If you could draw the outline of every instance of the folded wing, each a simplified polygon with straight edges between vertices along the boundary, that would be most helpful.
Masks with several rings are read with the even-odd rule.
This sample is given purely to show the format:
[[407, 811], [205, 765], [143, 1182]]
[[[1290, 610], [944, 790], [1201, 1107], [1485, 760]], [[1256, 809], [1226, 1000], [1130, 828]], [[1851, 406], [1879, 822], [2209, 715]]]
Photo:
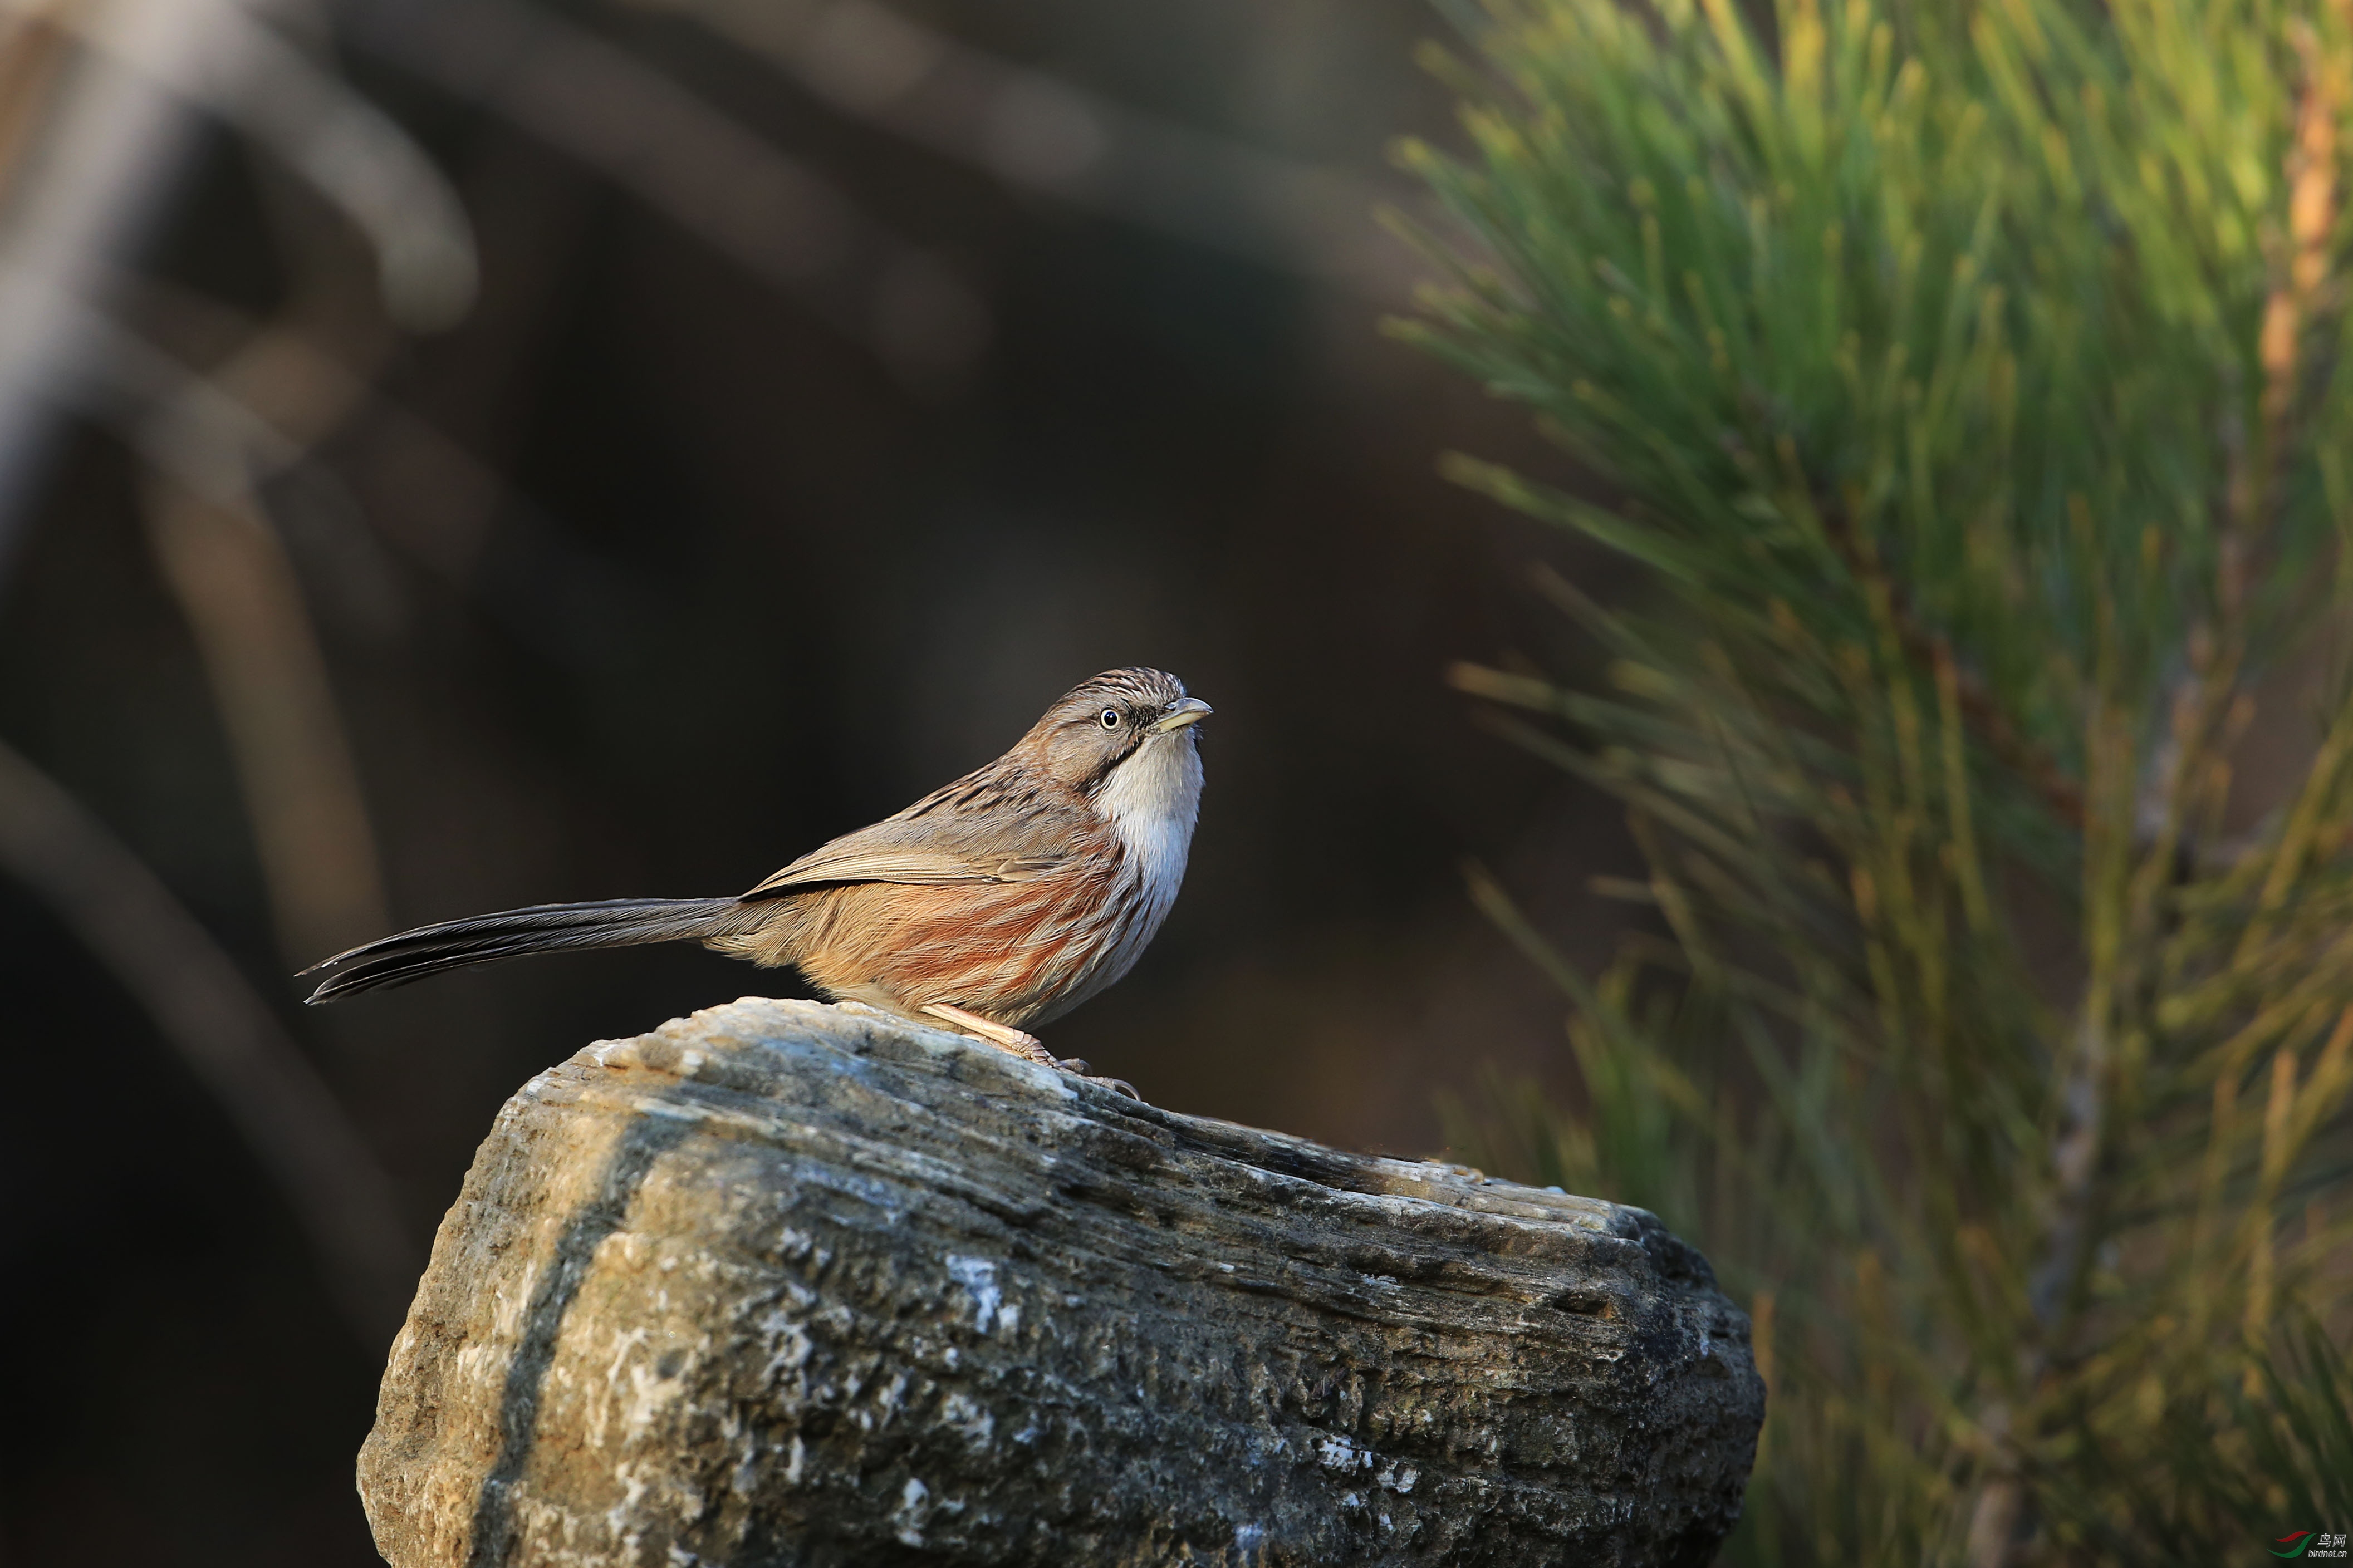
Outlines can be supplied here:
[[985, 771], [936, 792], [890, 818], [833, 840], [784, 868], [743, 895], [746, 902], [821, 886], [865, 882], [934, 885], [1020, 882], [1049, 877], [1067, 866], [1095, 829], [1094, 814], [1077, 797], [1029, 785], [1008, 796]]

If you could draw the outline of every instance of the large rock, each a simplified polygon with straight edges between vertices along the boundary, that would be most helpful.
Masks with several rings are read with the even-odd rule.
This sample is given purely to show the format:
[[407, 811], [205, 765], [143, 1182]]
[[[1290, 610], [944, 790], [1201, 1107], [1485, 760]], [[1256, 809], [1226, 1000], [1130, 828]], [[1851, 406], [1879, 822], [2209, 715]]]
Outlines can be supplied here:
[[1704, 1563], [1736, 1515], [1764, 1406], [1745, 1319], [1716, 1289], [1706, 1263], [1644, 1212], [1159, 1110], [965, 1039], [850, 1007], [749, 999], [586, 1051], [532, 1080], [501, 1111], [447, 1219], [386, 1373], [359, 1479], [378, 1545], [396, 1568], [505, 1564], [1051, 1563]]

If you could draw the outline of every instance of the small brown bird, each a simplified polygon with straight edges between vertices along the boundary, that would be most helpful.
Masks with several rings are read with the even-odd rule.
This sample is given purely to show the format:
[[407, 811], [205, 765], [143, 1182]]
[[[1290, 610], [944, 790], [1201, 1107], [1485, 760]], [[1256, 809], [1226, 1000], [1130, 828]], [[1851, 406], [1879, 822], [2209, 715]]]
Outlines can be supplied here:
[[945, 1023], [1029, 1058], [1084, 1072], [1085, 1063], [1057, 1061], [1026, 1028], [1061, 1016], [1125, 975], [1160, 926], [1179, 890], [1204, 781], [1194, 726], [1212, 710], [1168, 673], [1134, 667], [1102, 673], [1068, 691], [1006, 754], [882, 821], [822, 846], [736, 898], [625, 900], [534, 907], [430, 925], [366, 943], [303, 972], [334, 971], [307, 1000], [314, 1004], [415, 980], [443, 970], [534, 952], [689, 940], [765, 966], [791, 965], [827, 997], [859, 1001], [916, 1021]]

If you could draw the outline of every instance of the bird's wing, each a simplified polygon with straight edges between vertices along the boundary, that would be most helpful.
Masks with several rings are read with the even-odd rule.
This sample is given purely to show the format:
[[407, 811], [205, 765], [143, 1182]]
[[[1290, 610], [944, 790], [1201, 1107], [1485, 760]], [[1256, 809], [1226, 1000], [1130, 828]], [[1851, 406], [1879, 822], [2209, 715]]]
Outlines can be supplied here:
[[1009, 798], [998, 794], [986, 811], [959, 809], [974, 781], [954, 784], [892, 817], [831, 841], [775, 873], [743, 896], [754, 900], [816, 885], [868, 882], [935, 885], [1026, 881], [1047, 876], [1066, 864], [1090, 815], [1083, 805], [1035, 791]]

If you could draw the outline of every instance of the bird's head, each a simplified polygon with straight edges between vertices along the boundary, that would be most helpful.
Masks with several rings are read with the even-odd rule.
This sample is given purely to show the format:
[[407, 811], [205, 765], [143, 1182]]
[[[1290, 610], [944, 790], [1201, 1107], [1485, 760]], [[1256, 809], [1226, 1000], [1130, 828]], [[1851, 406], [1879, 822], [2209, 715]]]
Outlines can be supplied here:
[[1189, 775], [1191, 794], [1198, 795], [1199, 776], [1194, 726], [1212, 710], [1208, 703], [1187, 695], [1181, 681], [1165, 672], [1142, 667], [1106, 670], [1071, 689], [1045, 713], [1023, 742], [1039, 764], [1078, 792], [1097, 799], [1117, 776], [1133, 785], [1166, 778], [1165, 790], [1181, 790]]

